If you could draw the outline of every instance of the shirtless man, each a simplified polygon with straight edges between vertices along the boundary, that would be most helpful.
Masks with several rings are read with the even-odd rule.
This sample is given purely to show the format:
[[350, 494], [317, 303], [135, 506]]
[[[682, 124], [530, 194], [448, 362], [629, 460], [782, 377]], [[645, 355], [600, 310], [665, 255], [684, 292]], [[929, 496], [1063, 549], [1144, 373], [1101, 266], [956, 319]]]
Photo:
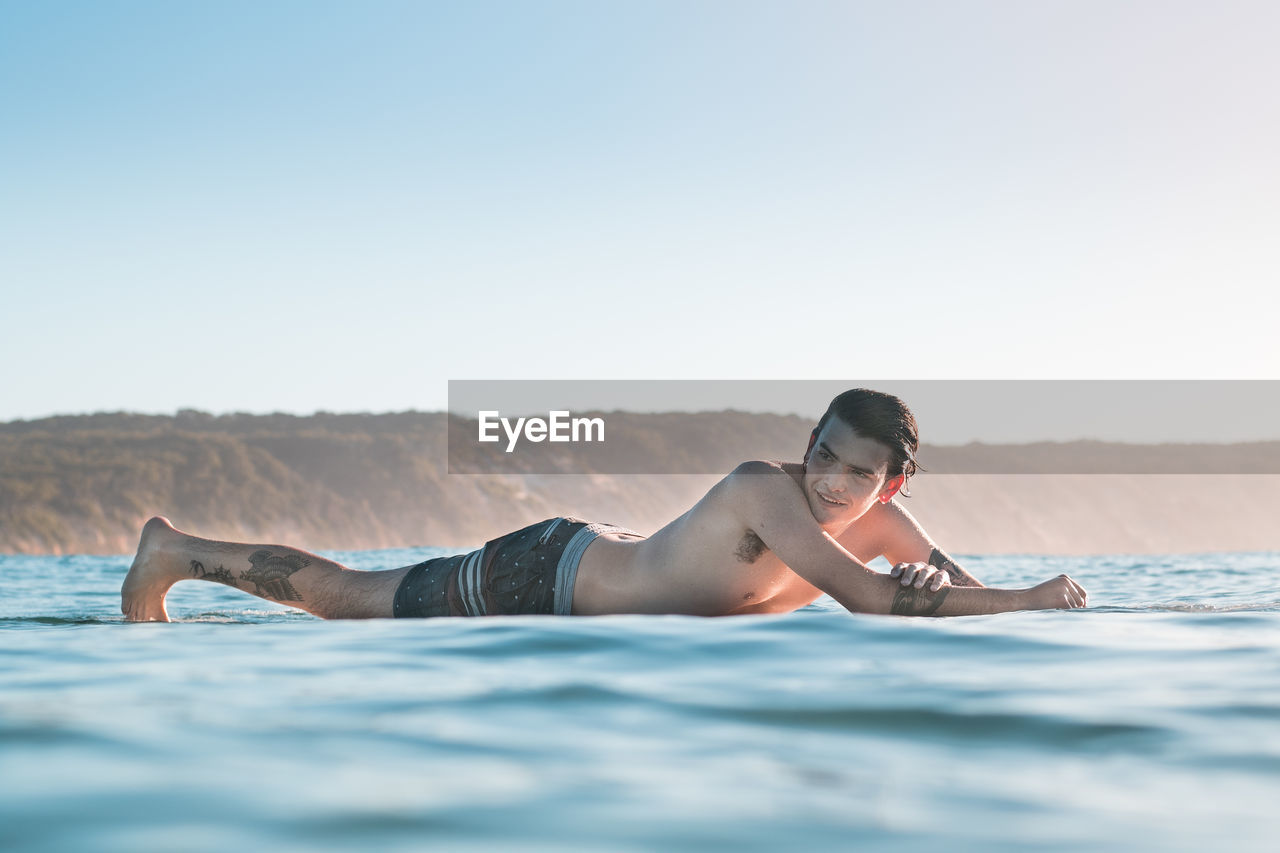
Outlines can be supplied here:
[[[619, 527], [567, 518], [550, 519], [494, 540], [474, 552], [384, 571], [354, 571], [314, 554], [286, 546], [231, 543], [198, 538], [176, 530], [164, 518], [152, 518], [143, 528], [139, 549], [122, 589], [122, 611], [131, 621], [167, 621], [164, 594], [179, 579], [212, 580], [328, 618], [424, 617], [453, 615], [663, 613], [708, 616], [789, 612], [811, 603], [824, 592], [852, 612], [947, 616], [1086, 606], [1086, 591], [1064, 574], [1028, 589], [987, 589], [940, 550], [895, 498], [914, 471], [918, 439], [914, 417], [897, 397], [858, 388], [838, 396], [813, 431], [802, 463], [745, 462], [714, 486], [695, 506], [648, 538]], [[889, 575], [878, 573], [864, 565], [880, 555], [895, 566]]]

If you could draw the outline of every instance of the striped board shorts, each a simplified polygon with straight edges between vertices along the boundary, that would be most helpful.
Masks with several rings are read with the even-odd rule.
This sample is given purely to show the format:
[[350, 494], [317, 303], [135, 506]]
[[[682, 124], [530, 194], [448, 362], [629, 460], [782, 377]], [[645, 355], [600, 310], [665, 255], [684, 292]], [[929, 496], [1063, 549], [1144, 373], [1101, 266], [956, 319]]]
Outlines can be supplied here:
[[397, 618], [534, 614], [569, 615], [572, 610], [573, 591], [581, 558], [588, 545], [603, 532], [634, 533], [626, 528], [568, 517], [548, 519], [488, 542], [484, 547], [470, 553], [432, 559], [411, 567], [395, 592], [393, 611]]

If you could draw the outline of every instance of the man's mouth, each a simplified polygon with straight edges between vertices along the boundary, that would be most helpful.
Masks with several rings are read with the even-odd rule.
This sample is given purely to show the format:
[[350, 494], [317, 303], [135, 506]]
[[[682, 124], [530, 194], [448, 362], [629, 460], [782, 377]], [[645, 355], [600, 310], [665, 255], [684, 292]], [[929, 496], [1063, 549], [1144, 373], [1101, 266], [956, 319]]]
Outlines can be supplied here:
[[845, 506], [844, 502], [838, 501], [825, 495], [819, 491], [814, 493], [819, 497], [821, 501], [829, 505], [836, 506]]

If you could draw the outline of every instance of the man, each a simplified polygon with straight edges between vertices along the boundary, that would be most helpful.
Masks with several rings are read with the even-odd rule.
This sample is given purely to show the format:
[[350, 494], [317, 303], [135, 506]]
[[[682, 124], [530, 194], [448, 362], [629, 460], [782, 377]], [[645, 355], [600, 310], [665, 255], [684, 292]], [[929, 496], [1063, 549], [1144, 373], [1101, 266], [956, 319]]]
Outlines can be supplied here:
[[[385, 571], [354, 571], [319, 556], [287, 546], [241, 544], [202, 539], [177, 531], [164, 518], [152, 518], [143, 529], [138, 552], [122, 589], [122, 610], [130, 621], [168, 621], [163, 598], [174, 582], [191, 578], [215, 581], [328, 618], [419, 617], [457, 615], [659, 613], [713, 615], [790, 612], [812, 602], [825, 591], [850, 611], [907, 615], [962, 615], [1085, 606], [1087, 593], [1065, 574], [1025, 590], [988, 589], [946, 556], [895, 499], [916, 469], [917, 429], [913, 416], [898, 397], [856, 388], [837, 396], [813, 431], [802, 463], [745, 462], [711, 489], [693, 508], [648, 538], [619, 527], [567, 518], [550, 519], [494, 540], [475, 552]], [[890, 575], [878, 574], [864, 564], [881, 555], [895, 565]]]

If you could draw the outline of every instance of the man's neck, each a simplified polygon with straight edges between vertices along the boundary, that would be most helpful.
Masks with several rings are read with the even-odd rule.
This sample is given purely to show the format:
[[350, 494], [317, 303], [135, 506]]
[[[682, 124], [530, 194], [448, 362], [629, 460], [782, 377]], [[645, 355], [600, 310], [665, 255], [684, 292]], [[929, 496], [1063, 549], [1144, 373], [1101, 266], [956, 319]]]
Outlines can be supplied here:
[[853, 521], [838, 525], [820, 525], [824, 531], [828, 533], [833, 539], [839, 539], [851, 527], [859, 520], [855, 518]]

